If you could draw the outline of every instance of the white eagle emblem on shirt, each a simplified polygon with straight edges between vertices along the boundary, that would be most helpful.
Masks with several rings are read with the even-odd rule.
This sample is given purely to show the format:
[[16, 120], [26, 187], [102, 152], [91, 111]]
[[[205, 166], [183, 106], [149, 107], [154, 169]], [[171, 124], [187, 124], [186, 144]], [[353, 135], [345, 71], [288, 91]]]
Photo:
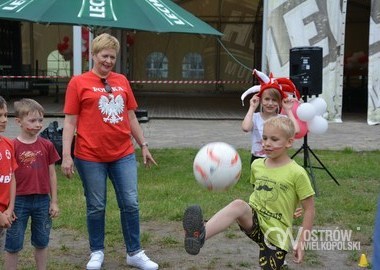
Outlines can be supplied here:
[[108, 122], [112, 124], [115, 124], [123, 120], [123, 116], [120, 116], [124, 110], [124, 101], [121, 95], [117, 95], [116, 97], [112, 94], [110, 94], [109, 97], [102, 95], [99, 100], [99, 104], [98, 107], [103, 115], [107, 117], [103, 117], [103, 121], [107, 123]]

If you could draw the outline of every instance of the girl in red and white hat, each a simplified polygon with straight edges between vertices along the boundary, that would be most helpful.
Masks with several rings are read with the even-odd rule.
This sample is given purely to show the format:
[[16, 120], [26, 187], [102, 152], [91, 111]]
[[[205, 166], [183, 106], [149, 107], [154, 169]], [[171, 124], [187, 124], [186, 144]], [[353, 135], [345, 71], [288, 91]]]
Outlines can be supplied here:
[[[300, 97], [296, 88], [292, 82], [287, 78], [273, 78], [271, 73], [270, 77], [259, 71], [254, 69], [253, 73], [259, 81], [261, 85], [255, 85], [243, 93], [241, 97], [242, 102], [247, 95], [254, 93], [254, 94], [250, 100], [250, 105], [242, 124], [242, 128], [244, 132], [251, 132], [252, 145], [251, 146], [251, 157], [250, 164], [257, 158], [266, 157], [262, 148], [262, 139], [263, 125], [264, 121], [271, 117], [279, 115], [283, 111], [284, 114], [293, 121], [297, 133], [301, 130], [296, 119], [292, 111], [293, 102]], [[260, 109], [258, 112], [257, 110], [260, 104]]]

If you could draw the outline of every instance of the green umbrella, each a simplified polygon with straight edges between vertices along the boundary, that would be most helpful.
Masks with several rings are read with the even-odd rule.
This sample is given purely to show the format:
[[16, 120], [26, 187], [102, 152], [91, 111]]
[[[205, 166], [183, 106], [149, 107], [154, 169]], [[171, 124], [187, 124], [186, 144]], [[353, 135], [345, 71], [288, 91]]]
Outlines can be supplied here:
[[157, 32], [195, 33], [199, 34], [216, 35], [221, 35], [223, 34], [174, 3], [170, 0], [0, 0], [0, 18], [12, 20], [22, 20], [46, 24], [62, 24], [79, 25], [92, 27], [105, 27]]

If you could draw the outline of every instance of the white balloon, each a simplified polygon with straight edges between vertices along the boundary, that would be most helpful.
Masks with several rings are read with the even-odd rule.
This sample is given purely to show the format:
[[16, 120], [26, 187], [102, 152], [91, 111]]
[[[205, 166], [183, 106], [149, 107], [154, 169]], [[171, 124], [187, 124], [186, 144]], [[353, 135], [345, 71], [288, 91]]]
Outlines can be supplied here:
[[312, 120], [316, 115], [316, 110], [314, 106], [309, 103], [303, 103], [298, 107], [296, 112], [299, 119], [306, 122]]
[[316, 97], [310, 101], [310, 105], [311, 104], [315, 107], [316, 113], [316, 115], [320, 115], [321, 116], [325, 113], [327, 108], [327, 104], [325, 100], [324, 99], [320, 97]]
[[310, 133], [317, 134], [322, 134], [326, 132], [328, 128], [328, 123], [326, 119], [321, 116], [317, 115], [312, 120], [308, 122], [308, 131], [309, 129]]

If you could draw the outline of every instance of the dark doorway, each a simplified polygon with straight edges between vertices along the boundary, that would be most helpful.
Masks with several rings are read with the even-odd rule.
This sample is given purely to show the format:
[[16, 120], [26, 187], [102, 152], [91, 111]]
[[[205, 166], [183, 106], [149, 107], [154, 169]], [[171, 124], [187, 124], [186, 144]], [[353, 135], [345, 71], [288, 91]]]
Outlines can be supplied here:
[[345, 54], [344, 75], [343, 98], [343, 106], [342, 111], [343, 117], [349, 113], [363, 114], [367, 113], [368, 93], [367, 81], [368, 77], [368, 54], [369, 32], [369, 21], [371, 2], [370, 0], [348, 0], [347, 5], [346, 30], [345, 33]]

